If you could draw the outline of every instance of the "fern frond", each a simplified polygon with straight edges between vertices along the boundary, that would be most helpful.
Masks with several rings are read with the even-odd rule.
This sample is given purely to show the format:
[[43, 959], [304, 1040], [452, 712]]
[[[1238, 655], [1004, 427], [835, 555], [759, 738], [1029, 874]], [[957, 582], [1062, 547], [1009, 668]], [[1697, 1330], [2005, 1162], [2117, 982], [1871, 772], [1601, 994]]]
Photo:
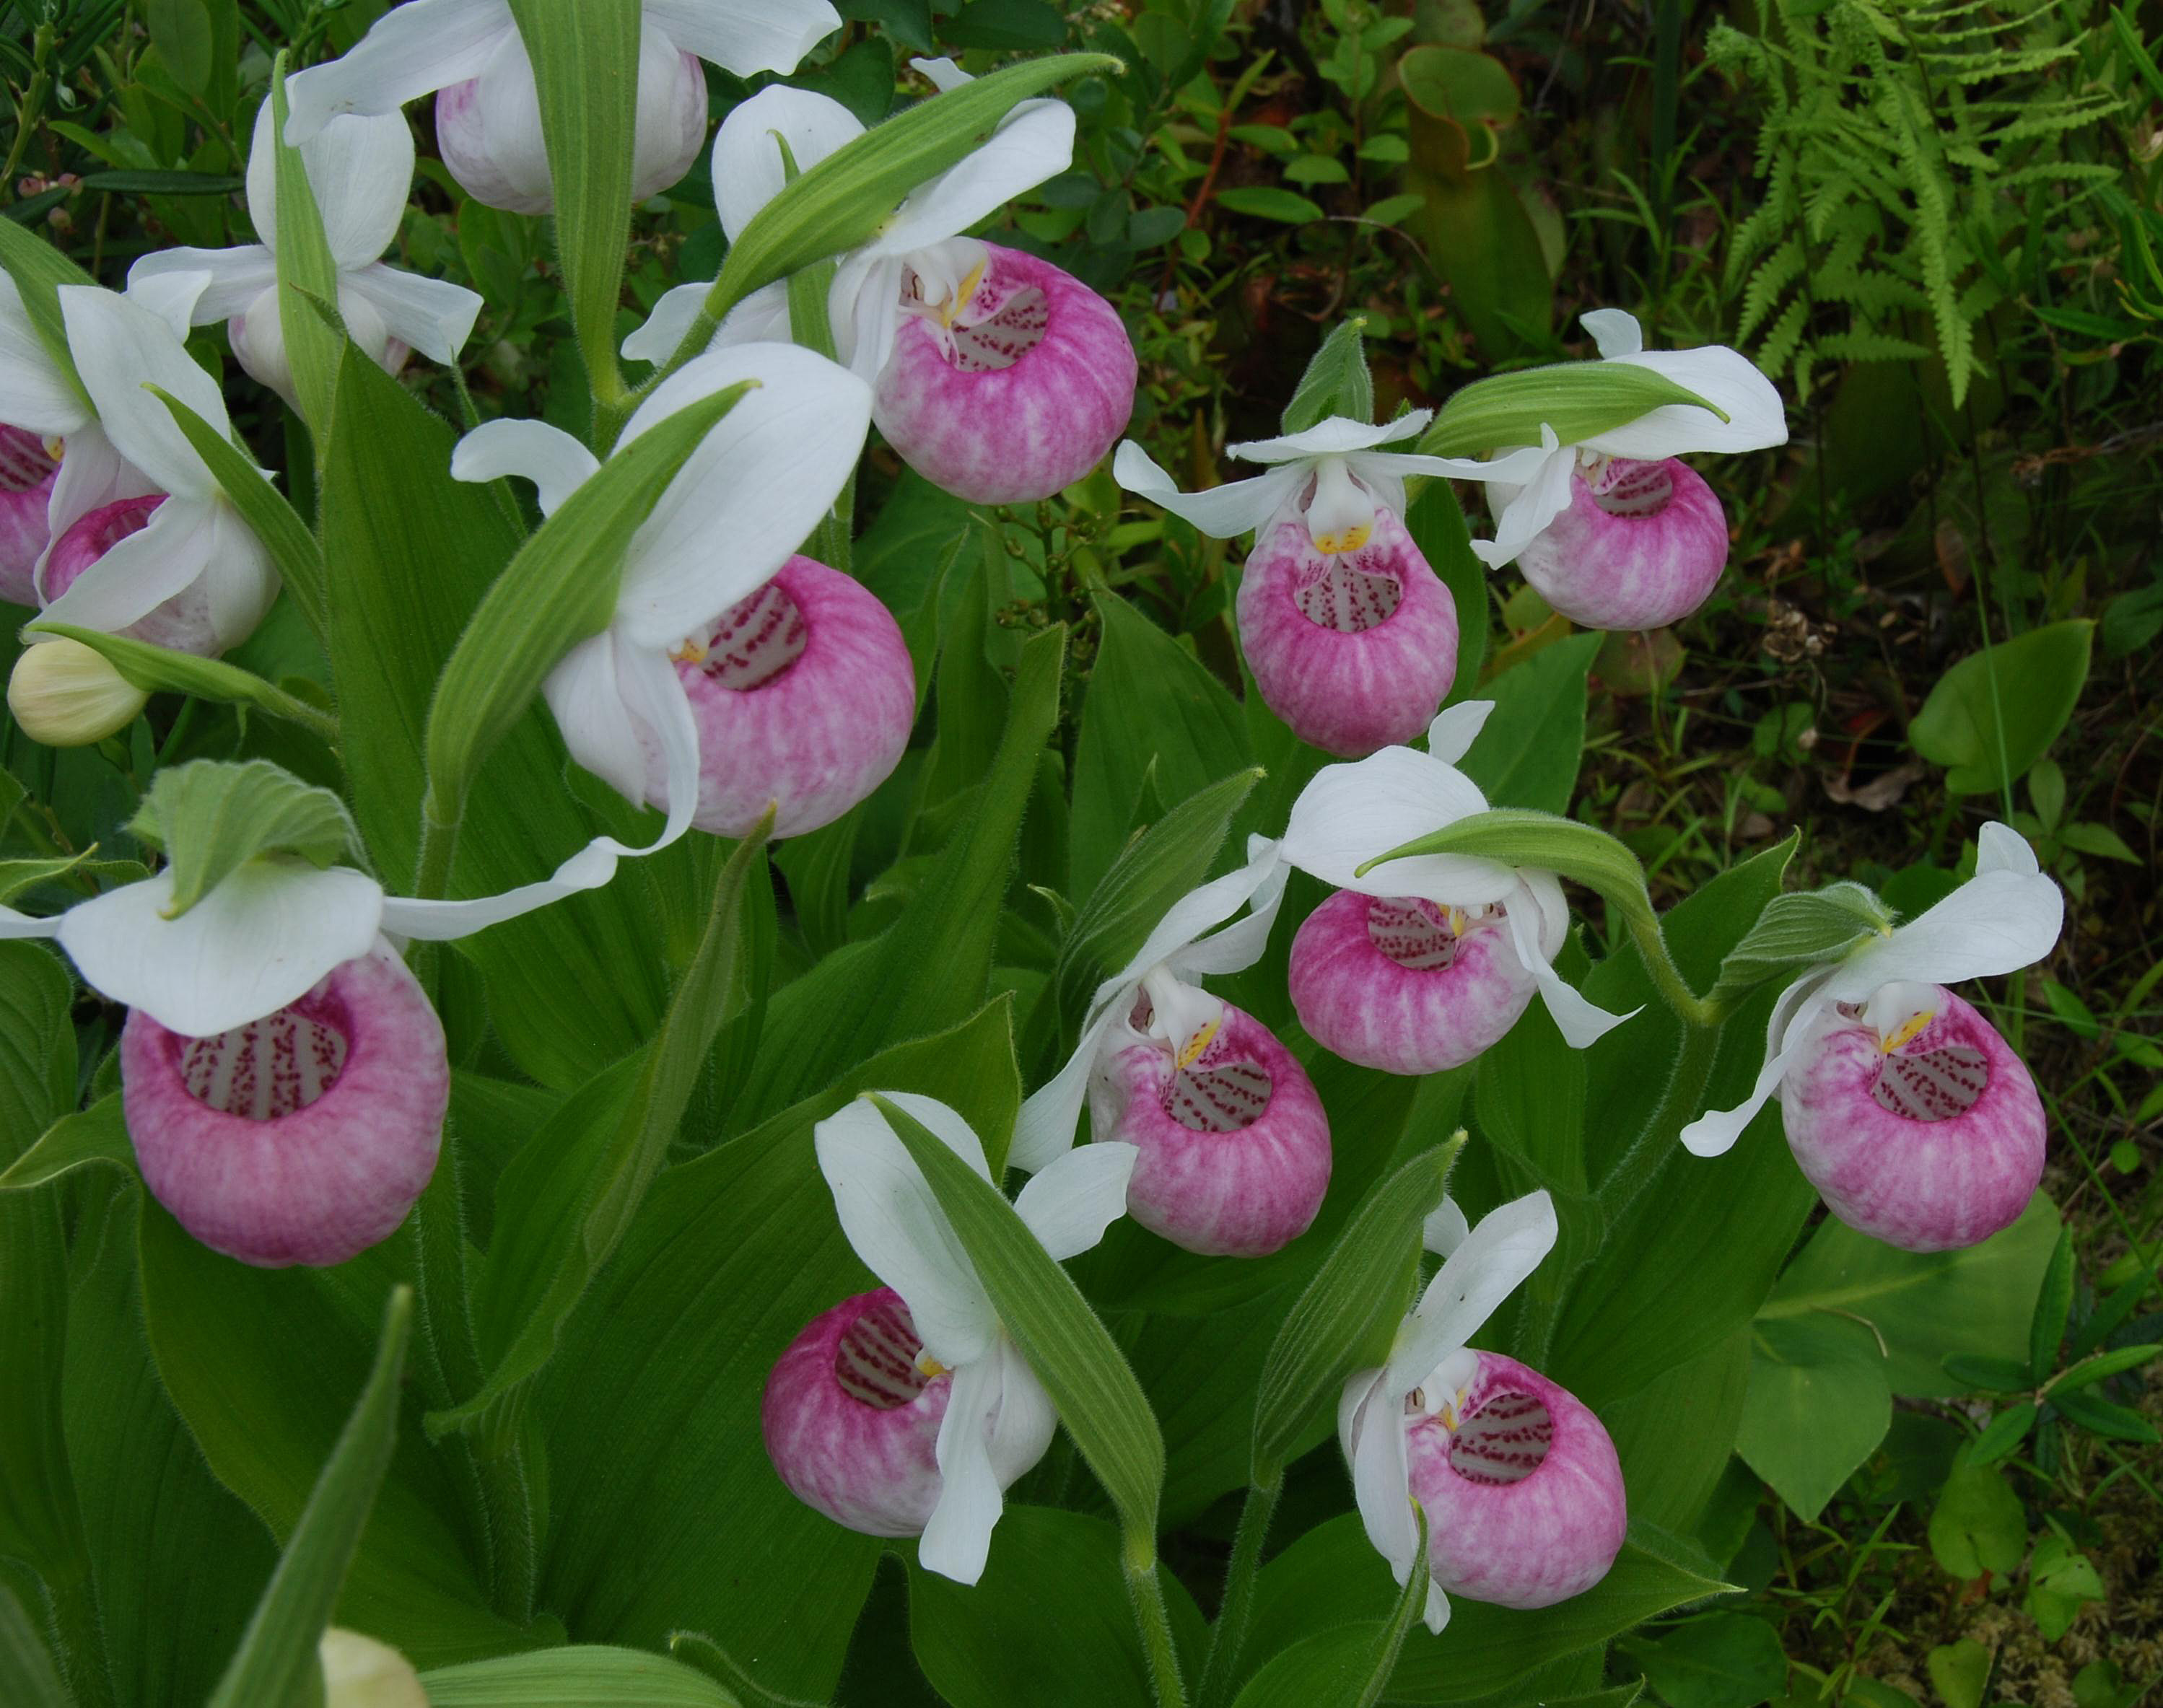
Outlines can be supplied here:
[[1816, 357], [1820, 359], [1853, 362], [1878, 362], [1899, 360], [1928, 361], [1934, 353], [1925, 346], [1899, 336], [1862, 329], [1827, 334], [1814, 341]]
[[1800, 235], [1790, 235], [1755, 270], [1745, 291], [1736, 333], [1738, 340], [1747, 340], [1771, 311], [1786, 288], [1803, 275], [1808, 257]]

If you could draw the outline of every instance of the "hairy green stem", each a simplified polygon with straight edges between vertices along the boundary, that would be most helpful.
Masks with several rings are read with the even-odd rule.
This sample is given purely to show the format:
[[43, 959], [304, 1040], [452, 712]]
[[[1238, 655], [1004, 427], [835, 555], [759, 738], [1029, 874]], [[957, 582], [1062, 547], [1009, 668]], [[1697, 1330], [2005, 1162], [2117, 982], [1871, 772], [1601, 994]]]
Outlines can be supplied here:
[[1623, 904], [1628, 930], [1663, 999], [1689, 1027], [1717, 1029], [1726, 1014], [1726, 1003], [1696, 995], [1675, 965], [1665, 941], [1663, 931], [1647, 897], [1626, 898]]
[[1149, 1559], [1140, 1560], [1129, 1549], [1125, 1573], [1158, 1708], [1186, 1708], [1186, 1697], [1152, 1548]]
[[448, 812], [432, 786], [424, 799], [419, 846], [416, 855], [414, 893], [416, 899], [443, 899], [448, 891], [463, 809], [463, 801], [453, 804]]
[[80, 1708], [113, 1708], [117, 1700], [105, 1658], [106, 1649], [92, 1586], [86, 1567], [78, 1564], [64, 1576], [48, 1581], [46, 1586], [55, 1630], [60, 1640], [63, 1673]]
[[1230, 1700], [1250, 1616], [1262, 1550], [1282, 1488], [1281, 1469], [1257, 1473], [1248, 1491], [1235, 1537], [1218, 1611], [1214, 1622], [1197, 1697], [1197, 1708], [1215, 1708]]

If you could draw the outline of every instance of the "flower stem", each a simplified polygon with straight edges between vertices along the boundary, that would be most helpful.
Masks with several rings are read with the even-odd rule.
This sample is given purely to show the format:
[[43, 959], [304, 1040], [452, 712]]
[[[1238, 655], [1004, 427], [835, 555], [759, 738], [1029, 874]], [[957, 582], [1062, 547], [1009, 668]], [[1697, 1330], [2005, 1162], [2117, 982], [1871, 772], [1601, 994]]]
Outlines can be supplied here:
[[448, 891], [462, 812], [462, 803], [453, 804], [447, 815], [432, 787], [424, 799], [419, 847], [416, 855], [414, 895], [422, 899], [442, 899]]
[[1658, 915], [1647, 897], [1625, 899], [1623, 909], [1631, 935], [1662, 998], [1688, 1027], [1716, 1029], [1725, 1016], [1726, 1004], [1695, 995], [1671, 957]]
[[1282, 1471], [1259, 1472], [1247, 1491], [1197, 1697], [1197, 1708], [1212, 1708], [1229, 1700], [1244, 1641], [1264, 1544], [1282, 1487]]
[[1125, 1574], [1158, 1708], [1186, 1708], [1186, 1697], [1155, 1561], [1153, 1543], [1144, 1537], [1138, 1547], [1131, 1538], [1126, 1551]]

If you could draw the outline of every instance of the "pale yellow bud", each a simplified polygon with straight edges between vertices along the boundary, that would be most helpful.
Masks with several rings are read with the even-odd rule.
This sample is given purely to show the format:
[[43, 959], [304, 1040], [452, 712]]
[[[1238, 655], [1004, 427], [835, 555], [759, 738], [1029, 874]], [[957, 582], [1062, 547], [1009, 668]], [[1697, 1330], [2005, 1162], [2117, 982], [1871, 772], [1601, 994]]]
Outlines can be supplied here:
[[26, 649], [14, 668], [8, 689], [8, 709], [24, 732], [36, 741], [52, 747], [78, 747], [97, 742], [127, 726], [145, 706], [148, 694], [129, 684], [102, 656], [86, 646], [68, 638], [38, 642]]
[[318, 1647], [324, 1674], [327, 1708], [428, 1708], [427, 1700], [414, 1669], [401, 1653], [370, 1637], [333, 1627], [326, 1632]]

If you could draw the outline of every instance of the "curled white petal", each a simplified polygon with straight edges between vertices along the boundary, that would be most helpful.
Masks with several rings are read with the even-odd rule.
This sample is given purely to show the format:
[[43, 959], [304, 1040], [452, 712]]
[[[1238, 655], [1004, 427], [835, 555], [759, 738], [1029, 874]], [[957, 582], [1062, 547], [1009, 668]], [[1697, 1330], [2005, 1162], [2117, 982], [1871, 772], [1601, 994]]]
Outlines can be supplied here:
[[1122, 441], [1113, 459], [1113, 477], [1122, 487], [1179, 516], [1204, 534], [1218, 538], [1231, 538], [1263, 527], [1296, 493], [1307, 474], [1296, 465], [1275, 469], [1263, 475], [1193, 493], [1182, 492], [1169, 475], [1136, 442]]
[[217, 491], [217, 484], [163, 402], [145, 388], [154, 384], [186, 405], [215, 431], [229, 435], [231, 429], [218, 382], [192, 359], [169, 323], [142, 303], [94, 286], [61, 286], [59, 295], [71, 353], [104, 431], [123, 456], [170, 494], [204, 498]]
[[1443, 761], [1406, 747], [1387, 747], [1356, 762], [1327, 766], [1311, 781], [1295, 803], [1281, 846], [1287, 862], [1338, 888], [1382, 897], [1415, 896], [1445, 905], [1474, 906], [1504, 901], [1520, 883], [1515, 869], [1490, 860], [1454, 854], [1421, 855], [1389, 862], [1362, 877], [1358, 869], [1370, 861], [1462, 819], [1487, 810], [1485, 798], [1470, 779]]
[[338, 60], [295, 75], [287, 84], [289, 107], [286, 141], [302, 146], [318, 134], [331, 118], [342, 113], [388, 114], [425, 94], [479, 76], [516, 27], [506, 0], [408, 0], [380, 17], [360, 42]]
[[276, 287], [275, 262], [270, 249], [260, 244], [226, 249], [179, 248], [155, 252], [137, 259], [128, 272], [127, 295], [170, 323], [173, 312], [185, 301], [180, 336], [189, 324], [210, 324], [244, 313], [265, 292]]
[[1095, 1065], [1104, 1039], [1118, 1013], [1108, 1003], [1083, 1030], [1074, 1050], [1055, 1075], [1024, 1100], [1019, 1115], [1008, 1155], [1009, 1166], [1029, 1173], [1040, 1171], [1071, 1150]]
[[985, 1437], [1001, 1400], [1001, 1360], [987, 1354], [956, 1368], [935, 1444], [941, 1490], [919, 1542], [919, 1559], [923, 1569], [966, 1585], [977, 1584], [985, 1566], [991, 1535], [1002, 1512], [1003, 1496]]
[[198, 500], [170, 498], [152, 511], [145, 526], [114, 543], [40, 614], [45, 621], [112, 633], [125, 629], [194, 584], [204, 573], [226, 534], [221, 526], [220, 505]]
[[49, 436], [68, 436], [86, 426], [92, 418], [83, 400], [54, 360], [36, 331], [12, 276], [0, 268], [0, 396], [4, 396], [6, 422]]
[[762, 71], [792, 72], [812, 48], [841, 26], [841, 18], [829, 0], [642, 0], [644, 23], [665, 33], [673, 45], [744, 78]]
[[1593, 338], [1599, 354], [1602, 359], [1617, 359], [1639, 354], [1643, 349], [1642, 331], [1636, 317], [1622, 309], [1603, 308], [1584, 312], [1579, 317], [1580, 323]]
[[1442, 710], [1431, 722], [1427, 733], [1429, 755], [1454, 766], [1469, 752], [1495, 707], [1495, 702], [1488, 700], [1466, 700]]
[[348, 322], [356, 320], [348, 306], [356, 296], [374, 310], [387, 333], [440, 365], [453, 365], [469, 337], [484, 301], [477, 293], [448, 281], [416, 275], [377, 262], [342, 274], [339, 286], [341, 301], [348, 305]]
[[1071, 1150], [1046, 1166], [1023, 1187], [1013, 1204], [1017, 1213], [1054, 1258], [1062, 1261], [1097, 1246], [1111, 1223], [1125, 1213], [1128, 1187], [1139, 1154], [1136, 1145], [1115, 1142], [1097, 1142]]
[[788, 177], [778, 137], [785, 141], [798, 171], [806, 170], [865, 132], [862, 125], [846, 107], [826, 96], [777, 84], [767, 87], [735, 107], [723, 121], [713, 146], [712, 167], [717, 207], [725, 234], [732, 244], [755, 215], [784, 187]]
[[1372, 450], [1377, 447], [1417, 437], [1432, 420], [1432, 410], [1414, 410], [1384, 423], [1372, 424], [1343, 417], [1331, 417], [1301, 432], [1226, 446], [1227, 454], [1248, 462], [1274, 464]]
[[[1530, 896], [1537, 904], [1532, 909], [1513, 904], [1508, 910], [1506, 921], [1518, 957], [1534, 977], [1543, 1003], [1566, 1042], [1573, 1048], [1585, 1049], [1638, 1011], [1618, 1015], [1599, 1008], [1560, 977], [1551, 964], [1566, 927], [1567, 914], [1552, 873], [1527, 872], [1527, 888], [1520, 893]], [[1532, 878], [1542, 879], [1553, 888], [1553, 900], [1530, 888]], [[1563, 924], [1561, 931], [1551, 929], [1558, 916]]]
[[646, 322], [625, 338], [621, 351], [626, 359], [659, 364], [668, 362], [689, 334], [711, 288], [710, 283], [687, 283], [668, 290], [656, 303]]
[[1506, 1203], [1487, 1215], [1460, 1240], [1423, 1293], [1416, 1310], [1402, 1326], [1385, 1369], [1385, 1385], [1400, 1396], [1410, 1393], [1449, 1355], [1462, 1349], [1511, 1293], [1530, 1276], [1553, 1249], [1559, 1229], [1552, 1199], [1543, 1189]]
[[528, 419], [489, 422], [464, 435], [454, 448], [450, 469], [454, 479], [478, 484], [510, 476], [526, 479], [535, 486], [542, 514], [551, 514], [600, 469], [599, 461], [579, 439], [545, 422]]
[[[1496, 536], [1493, 541], [1474, 540], [1473, 550], [1489, 568], [1500, 568], [1512, 561], [1569, 507], [1578, 463], [1575, 450], [1557, 446], [1553, 427], [1542, 427], [1543, 446], [1525, 485], [1513, 490], [1497, 479], [1494, 491], [1504, 501], [1495, 518]], [[1496, 467], [1512, 461], [1506, 458], [1496, 459]]]

